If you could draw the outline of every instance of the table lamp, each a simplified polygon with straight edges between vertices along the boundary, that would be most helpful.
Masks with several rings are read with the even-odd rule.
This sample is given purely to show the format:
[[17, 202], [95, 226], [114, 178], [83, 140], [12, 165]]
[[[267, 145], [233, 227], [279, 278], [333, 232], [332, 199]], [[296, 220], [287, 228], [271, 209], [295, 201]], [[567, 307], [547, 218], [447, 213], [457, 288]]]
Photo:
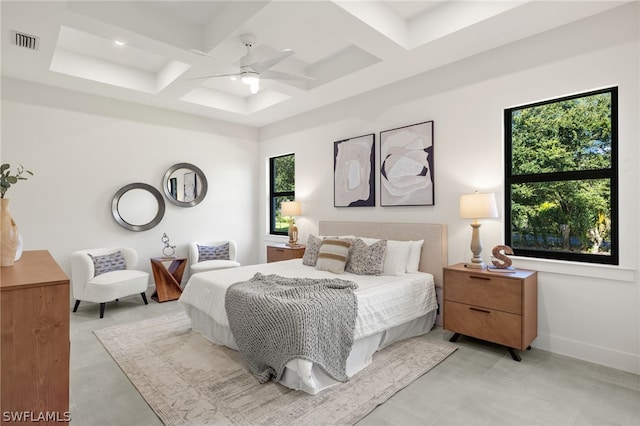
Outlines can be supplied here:
[[300, 203], [296, 201], [285, 201], [281, 203], [281, 214], [283, 217], [288, 216], [289, 218], [289, 230], [288, 232], [289, 240], [287, 244], [290, 246], [294, 246], [297, 244], [298, 236], [298, 230], [295, 224], [294, 220], [294, 216], [301, 216], [301, 210]]
[[483, 261], [481, 256], [482, 250], [482, 246], [479, 233], [479, 229], [481, 225], [477, 220], [483, 218], [493, 218], [498, 217], [496, 202], [494, 193], [478, 193], [477, 190], [474, 194], [464, 195], [460, 196], [460, 218], [473, 219], [471, 224], [472, 230], [471, 250], [473, 254], [471, 262], [466, 265], [469, 268], [483, 269], [487, 266]]

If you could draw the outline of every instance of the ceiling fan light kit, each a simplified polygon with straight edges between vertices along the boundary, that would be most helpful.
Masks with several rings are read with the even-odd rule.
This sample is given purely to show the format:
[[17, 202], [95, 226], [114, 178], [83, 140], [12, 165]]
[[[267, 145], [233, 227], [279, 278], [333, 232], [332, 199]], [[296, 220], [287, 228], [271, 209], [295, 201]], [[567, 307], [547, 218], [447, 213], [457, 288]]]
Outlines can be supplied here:
[[257, 73], [250, 71], [241, 73], [241, 81], [245, 84], [249, 86], [252, 94], [256, 94], [258, 92], [260, 79]]
[[[233, 79], [238, 76], [244, 84], [248, 85], [252, 94], [256, 94], [259, 90], [260, 79], [264, 78], [278, 80], [307, 80], [311, 77], [303, 76], [299, 76], [278, 71], [269, 71], [270, 68], [276, 65], [286, 58], [295, 54], [293, 50], [289, 49], [285, 49], [274, 56], [261, 61], [256, 60], [251, 53], [251, 49], [256, 40], [255, 36], [251, 34], [241, 34], [240, 41], [245, 45], [247, 52], [240, 60], [239, 72], [232, 74], [220, 74], [202, 77], [198, 77], [193, 79], [205, 79], [219, 77], [230, 77]], [[207, 53], [192, 49], [192, 52], [216, 59]]]

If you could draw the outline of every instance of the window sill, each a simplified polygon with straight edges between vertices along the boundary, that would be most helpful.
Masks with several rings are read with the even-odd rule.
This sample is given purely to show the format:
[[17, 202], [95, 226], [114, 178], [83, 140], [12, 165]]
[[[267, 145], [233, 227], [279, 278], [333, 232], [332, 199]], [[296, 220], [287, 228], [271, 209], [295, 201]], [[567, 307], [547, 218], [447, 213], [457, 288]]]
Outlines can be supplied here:
[[614, 281], [631, 282], [635, 282], [636, 269], [618, 266], [572, 262], [548, 259], [528, 258], [513, 256], [509, 256], [513, 261], [513, 265], [517, 268], [528, 269], [551, 273], [604, 279]]
[[289, 241], [289, 239], [287, 235], [268, 234], [264, 236], [263, 241], [266, 243], [285, 243]]

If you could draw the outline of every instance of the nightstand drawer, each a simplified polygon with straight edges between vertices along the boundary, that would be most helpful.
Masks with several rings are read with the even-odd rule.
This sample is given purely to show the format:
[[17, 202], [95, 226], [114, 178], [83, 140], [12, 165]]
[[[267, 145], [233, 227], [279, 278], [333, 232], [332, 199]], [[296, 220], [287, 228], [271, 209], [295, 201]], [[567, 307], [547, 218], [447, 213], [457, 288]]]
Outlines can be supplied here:
[[460, 303], [445, 301], [444, 312], [444, 322], [446, 329], [451, 330], [461, 334], [504, 345], [513, 348], [526, 349], [521, 340], [521, 324], [522, 316]]
[[520, 280], [497, 276], [485, 273], [463, 272], [444, 270], [446, 284], [445, 297], [446, 300], [498, 310], [517, 314], [521, 314], [522, 310], [522, 285]]
[[305, 250], [305, 246], [301, 245], [295, 246], [280, 245], [278, 246], [267, 246], [267, 263], [289, 260], [295, 259], [303, 257]]

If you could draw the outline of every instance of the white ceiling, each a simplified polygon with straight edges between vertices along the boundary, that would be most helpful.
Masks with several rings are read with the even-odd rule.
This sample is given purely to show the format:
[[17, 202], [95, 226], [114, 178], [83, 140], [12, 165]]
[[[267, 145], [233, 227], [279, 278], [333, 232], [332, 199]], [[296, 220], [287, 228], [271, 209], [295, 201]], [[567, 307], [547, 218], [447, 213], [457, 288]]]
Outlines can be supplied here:
[[[534, 0], [512, 1], [396, 1], [386, 0], [348, 1], [313, 0], [279, 1], [3, 1], [2, 6], [2, 75], [8, 77], [259, 127], [347, 98], [623, 4], [628, 1], [564, 1]], [[305, 80], [284, 81], [261, 79], [259, 92], [253, 95], [246, 84], [228, 77], [201, 79], [197, 77], [237, 72], [237, 66], [246, 49], [239, 39], [241, 34], [253, 34], [257, 38], [251, 52], [258, 61], [268, 58], [287, 48], [296, 52], [275, 66], [271, 70], [313, 77]], [[15, 45], [11, 30], [38, 37], [38, 50], [32, 50]], [[193, 50], [205, 51], [210, 57], [199, 54]], [[118, 47], [116, 40], [127, 43]]]

